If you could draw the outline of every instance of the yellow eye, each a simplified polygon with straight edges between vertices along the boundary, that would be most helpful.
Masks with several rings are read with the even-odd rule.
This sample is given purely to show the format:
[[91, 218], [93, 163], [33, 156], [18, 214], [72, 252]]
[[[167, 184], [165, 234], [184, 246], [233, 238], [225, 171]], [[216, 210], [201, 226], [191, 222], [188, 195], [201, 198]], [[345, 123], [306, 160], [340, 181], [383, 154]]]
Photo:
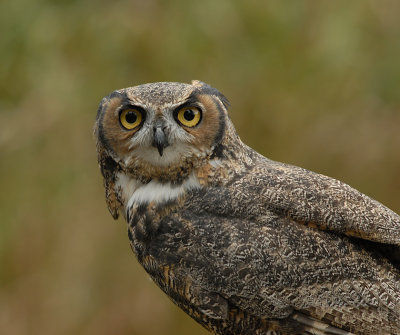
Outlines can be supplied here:
[[177, 120], [184, 126], [187, 127], [193, 127], [197, 125], [200, 122], [201, 118], [201, 112], [198, 108], [194, 107], [185, 107], [181, 109], [180, 109], [176, 115]]
[[123, 127], [128, 130], [131, 130], [137, 127], [141, 124], [143, 118], [142, 113], [141, 111], [134, 109], [126, 109], [121, 112], [119, 118], [120, 118], [120, 122]]

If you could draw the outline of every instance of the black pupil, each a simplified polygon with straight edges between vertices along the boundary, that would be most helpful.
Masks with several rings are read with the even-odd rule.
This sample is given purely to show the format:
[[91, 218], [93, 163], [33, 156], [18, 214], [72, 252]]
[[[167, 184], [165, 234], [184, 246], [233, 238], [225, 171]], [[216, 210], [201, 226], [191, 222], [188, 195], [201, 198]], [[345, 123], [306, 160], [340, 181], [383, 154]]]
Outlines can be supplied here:
[[137, 113], [135, 112], [127, 112], [125, 118], [127, 122], [132, 124], [136, 122], [137, 120]]
[[184, 116], [185, 120], [190, 121], [192, 121], [193, 120], [195, 116], [195, 112], [193, 110], [189, 109], [187, 109], [186, 111], [185, 109]]

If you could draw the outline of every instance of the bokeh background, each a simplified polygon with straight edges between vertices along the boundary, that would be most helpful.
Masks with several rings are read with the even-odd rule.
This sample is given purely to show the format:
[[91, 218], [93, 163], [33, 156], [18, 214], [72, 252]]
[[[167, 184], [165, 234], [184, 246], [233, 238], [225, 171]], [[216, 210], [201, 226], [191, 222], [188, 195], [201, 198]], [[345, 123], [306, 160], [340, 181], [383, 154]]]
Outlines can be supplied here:
[[107, 211], [97, 164], [92, 130], [98, 104], [102, 97], [115, 89], [155, 81], [189, 81], [197, 78], [219, 88], [231, 101], [230, 114], [243, 141], [270, 158], [298, 165], [343, 180], [400, 213], [400, 1], [302, 1], [160, 0], [74, 1], [16, 0], [0, 2], [0, 331], [1, 335], [74, 334], [100, 335], [111, 334], [183, 334], [206, 335], [205, 331], [171, 303], [140, 268], [131, 252], [123, 219], [114, 222]]

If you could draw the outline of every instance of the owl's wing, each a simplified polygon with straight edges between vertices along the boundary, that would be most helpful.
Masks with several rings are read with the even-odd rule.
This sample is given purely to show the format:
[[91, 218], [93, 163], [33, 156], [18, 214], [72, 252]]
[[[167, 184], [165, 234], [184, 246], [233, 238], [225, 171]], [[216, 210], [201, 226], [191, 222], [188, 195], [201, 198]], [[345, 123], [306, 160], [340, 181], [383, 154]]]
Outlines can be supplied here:
[[[173, 226], [178, 231], [171, 235], [182, 237], [182, 243], [176, 243], [172, 255], [188, 262], [183, 269], [189, 269], [192, 280], [205, 297], [211, 292], [224, 298], [230, 306], [235, 306], [246, 313], [259, 318], [271, 318], [277, 320], [284, 327], [301, 327], [313, 334], [344, 334], [355, 331], [371, 334], [388, 334], [400, 331], [400, 273], [387, 261], [376, 256], [356, 240], [333, 232], [314, 229], [299, 224], [292, 219], [265, 209], [262, 214], [256, 211], [259, 203], [255, 192], [253, 196], [253, 203], [234, 203], [242, 191], [239, 187], [234, 194], [224, 189], [210, 188], [194, 192], [192, 198], [188, 200], [186, 209], [177, 216]], [[186, 234], [191, 234], [190, 245], [185, 246]], [[232, 203], [237, 209], [225, 206]], [[186, 223], [178, 226], [177, 221]], [[207, 310], [203, 302], [202, 309]]]
[[350, 236], [381, 243], [400, 246], [400, 216], [395, 213], [380, 203], [363, 194], [344, 183], [332, 178], [294, 166], [276, 162], [264, 158], [258, 160], [255, 165], [248, 166], [247, 170], [240, 174], [230, 183], [229, 188], [234, 192], [239, 191], [234, 196], [236, 209], [251, 208], [251, 215], [262, 215], [266, 209], [282, 216], [290, 218], [299, 223], [305, 224], [322, 230], [326, 229]]
[[[222, 187], [200, 189], [190, 204], [187, 220], [196, 221], [194, 214], [200, 205], [199, 227], [205, 226], [204, 233], [211, 230], [216, 236], [212, 242], [202, 241], [202, 253], [208, 255], [203, 264], [214, 264], [215, 270], [207, 280], [205, 286], [217, 278], [217, 285], [206, 290], [218, 292], [232, 304], [249, 313], [260, 317], [274, 315], [277, 319], [292, 318], [309, 327], [313, 322], [322, 334], [336, 333], [321, 330], [324, 324], [335, 326], [352, 331], [363, 328], [371, 333], [399, 333], [400, 313], [400, 274], [393, 266], [400, 268], [396, 256], [391, 251], [399, 253], [400, 239], [400, 217], [385, 206], [337, 180], [296, 167], [261, 159], [256, 164], [247, 166], [246, 170], [238, 174]], [[385, 245], [392, 245], [394, 249], [385, 249]], [[322, 322], [319, 327], [315, 320]]]

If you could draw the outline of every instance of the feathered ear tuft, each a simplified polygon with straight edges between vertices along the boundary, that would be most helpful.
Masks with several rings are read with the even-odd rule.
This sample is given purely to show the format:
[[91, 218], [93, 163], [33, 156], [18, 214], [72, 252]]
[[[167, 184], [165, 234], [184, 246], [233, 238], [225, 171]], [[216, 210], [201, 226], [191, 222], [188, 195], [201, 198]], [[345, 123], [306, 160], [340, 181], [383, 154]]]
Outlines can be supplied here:
[[198, 80], [192, 80], [191, 84], [197, 88], [201, 93], [216, 96], [222, 103], [227, 110], [230, 105], [229, 100], [220, 92], [218, 90], [203, 82]]
[[98, 145], [98, 161], [101, 172], [103, 176], [104, 185], [105, 189], [105, 196], [108, 209], [114, 219], [117, 219], [119, 216], [119, 209], [123, 206], [116, 192], [115, 187], [116, 178], [117, 172], [121, 170], [120, 166], [106, 151], [106, 150]]

